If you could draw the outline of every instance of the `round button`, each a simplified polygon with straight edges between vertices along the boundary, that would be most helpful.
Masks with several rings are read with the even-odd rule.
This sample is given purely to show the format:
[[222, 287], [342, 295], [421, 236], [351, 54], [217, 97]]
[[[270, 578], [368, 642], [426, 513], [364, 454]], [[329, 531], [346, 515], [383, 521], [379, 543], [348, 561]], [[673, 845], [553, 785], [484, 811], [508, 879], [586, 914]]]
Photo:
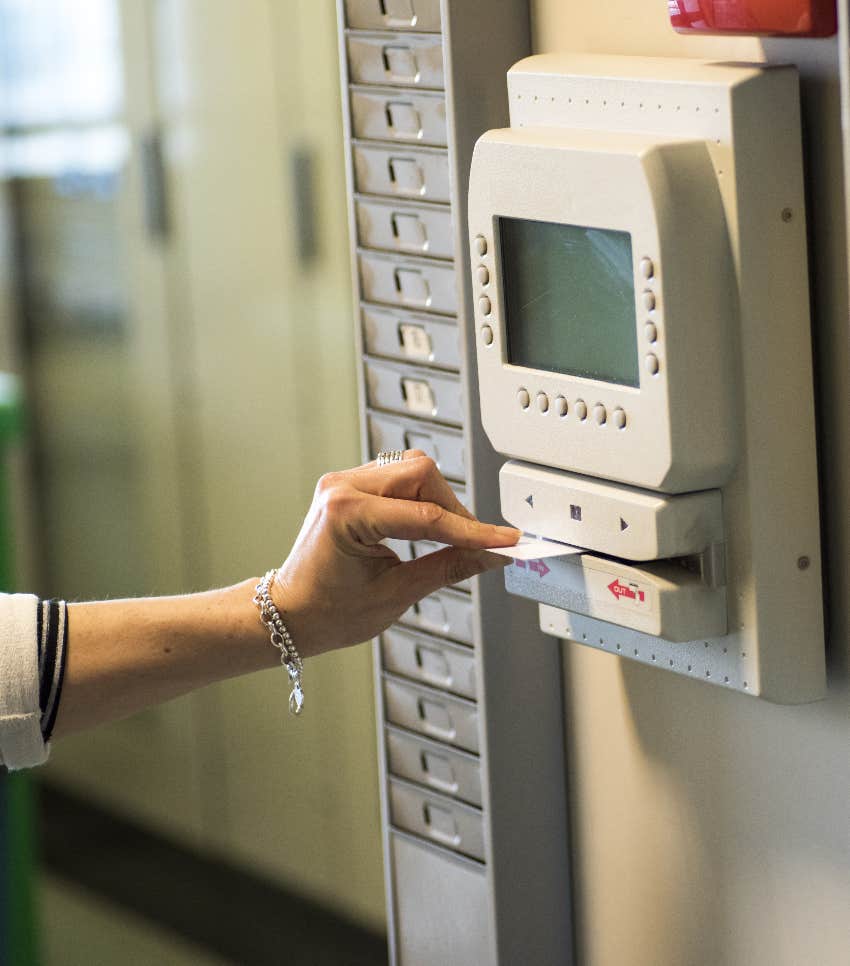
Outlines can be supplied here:
[[607, 412], [606, 407], [602, 404], [596, 404], [593, 411], [593, 415], [595, 420], [598, 425], [604, 425], [607, 420]]
[[562, 396], [557, 396], [554, 401], [554, 408], [556, 413], [561, 417], [565, 417], [568, 413], [568, 404], [566, 399]]
[[642, 304], [645, 310], [652, 311], [656, 308], [656, 297], [654, 293], [650, 291], [644, 291], [641, 296]]
[[488, 325], [484, 325], [481, 329], [482, 340], [486, 346], [492, 345], [494, 338], [493, 329]]
[[581, 421], [585, 421], [587, 417], [588, 412], [586, 403], [581, 399], [576, 401], [574, 408], [575, 416]]
[[648, 280], [654, 277], [655, 271], [654, 265], [651, 259], [647, 257], [643, 257], [640, 261], [640, 273], [643, 278]]
[[490, 275], [487, 267], [483, 265], [479, 265], [476, 270], [476, 277], [479, 284], [486, 287], [490, 280]]
[[491, 301], [488, 296], [482, 296], [479, 300], [479, 307], [480, 311], [484, 316], [488, 316], [491, 312], [492, 308]]
[[549, 408], [549, 398], [545, 393], [541, 392], [537, 394], [536, 400], [538, 409], [542, 413], [546, 413]]
[[474, 247], [476, 252], [479, 256], [483, 256], [487, 254], [488, 248], [487, 239], [482, 235], [478, 235], [475, 239]]
[[645, 326], [645, 337], [649, 343], [653, 344], [657, 341], [658, 335], [657, 328], [655, 324], [651, 322], [647, 322]]
[[660, 367], [658, 357], [653, 354], [648, 354], [645, 360], [646, 368], [649, 373], [654, 376], [658, 373]]
[[612, 419], [613, 423], [617, 429], [624, 429], [626, 425], [627, 419], [625, 411], [621, 407], [616, 407], [612, 414]]
[[529, 394], [527, 390], [521, 387], [517, 394], [517, 398], [520, 405], [522, 409], [527, 410], [530, 405], [530, 398]]

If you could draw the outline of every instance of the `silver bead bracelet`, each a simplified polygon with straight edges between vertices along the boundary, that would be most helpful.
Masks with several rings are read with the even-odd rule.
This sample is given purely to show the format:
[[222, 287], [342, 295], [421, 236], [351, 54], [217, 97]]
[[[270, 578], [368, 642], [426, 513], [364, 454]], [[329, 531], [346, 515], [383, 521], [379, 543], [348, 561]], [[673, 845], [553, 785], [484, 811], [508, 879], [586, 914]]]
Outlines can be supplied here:
[[285, 625], [270, 595], [270, 589], [277, 575], [277, 569], [272, 569], [267, 572], [256, 585], [253, 603], [259, 608], [261, 620], [269, 631], [271, 644], [279, 650], [281, 665], [286, 668], [292, 687], [289, 699], [289, 711], [294, 715], [300, 714], [303, 708], [304, 696], [302, 685], [303, 662]]

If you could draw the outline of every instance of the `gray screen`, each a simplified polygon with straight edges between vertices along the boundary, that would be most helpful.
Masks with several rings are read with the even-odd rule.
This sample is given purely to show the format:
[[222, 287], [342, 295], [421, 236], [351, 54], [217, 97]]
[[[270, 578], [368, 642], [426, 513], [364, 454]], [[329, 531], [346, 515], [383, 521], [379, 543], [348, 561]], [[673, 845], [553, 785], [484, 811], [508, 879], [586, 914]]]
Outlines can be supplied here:
[[637, 388], [639, 377], [631, 237], [630, 233], [503, 217], [499, 221], [508, 357], [510, 364], [591, 378]]

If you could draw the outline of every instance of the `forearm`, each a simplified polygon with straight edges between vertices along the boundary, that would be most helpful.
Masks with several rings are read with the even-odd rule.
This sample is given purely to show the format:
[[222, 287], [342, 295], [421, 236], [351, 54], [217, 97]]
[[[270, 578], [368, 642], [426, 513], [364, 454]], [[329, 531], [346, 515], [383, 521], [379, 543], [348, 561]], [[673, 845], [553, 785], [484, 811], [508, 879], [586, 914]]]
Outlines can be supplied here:
[[279, 654], [271, 645], [252, 600], [256, 578], [225, 589], [177, 597], [148, 598], [72, 604], [68, 605], [68, 650], [64, 686], [54, 733], [57, 737], [125, 716], [208, 684], [279, 664]]
[[[269, 591], [302, 659], [375, 637], [413, 604], [439, 588], [506, 564], [506, 558], [480, 552], [485, 547], [514, 545], [520, 533], [511, 528], [479, 523], [463, 508], [431, 460], [411, 450], [410, 458], [386, 468], [371, 464], [323, 477], [293, 549], [281, 566]], [[66, 663], [54, 735], [60, 736], [123, 717], [208, 684], [279, 664], [280, 657], [254, 603], [256, 578], [225, 589], [181, 597], [147, 598], [68, 605]], [[403, 562], [383, 542], [386, 538], [444, 543], [445, 549]]]

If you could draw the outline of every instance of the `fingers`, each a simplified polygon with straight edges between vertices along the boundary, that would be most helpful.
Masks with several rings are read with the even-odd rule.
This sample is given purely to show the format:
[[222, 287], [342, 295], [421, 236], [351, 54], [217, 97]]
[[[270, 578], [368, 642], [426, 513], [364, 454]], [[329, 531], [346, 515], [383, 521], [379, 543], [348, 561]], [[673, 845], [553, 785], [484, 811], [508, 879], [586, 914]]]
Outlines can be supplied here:
[[409, 540], [427, 540], [467, 549], [513, 546], [519, 538], [520, 532], [514, 528], [483, 523], [471, 518], [459, 515], [434, 502], [423, 502], [401, 499], [375, 497], [364, 504], [363, 515], [370, 530], [372, 539], [365, 541], [376, 543], [385, 538]]
[[469, 510], [461, 503], [448, 483], [439, 471], [434, 460], [418, 450], [407, 450], [402, 461], [379, 467], [373, 462], [353, 470], [347, 475], [351, 483], [364, 492], [379, 496], [433, 502], [458, 515], [474, 519]]
[[405, 610], [426, 596], [444, 587], [452, 585], [492, 569], [500, 569], [511, 563], [512, 559], [482, 551], [473, 551], [448, 547], [392, 568], [382, 578], [390, 585], [389, 593]]

